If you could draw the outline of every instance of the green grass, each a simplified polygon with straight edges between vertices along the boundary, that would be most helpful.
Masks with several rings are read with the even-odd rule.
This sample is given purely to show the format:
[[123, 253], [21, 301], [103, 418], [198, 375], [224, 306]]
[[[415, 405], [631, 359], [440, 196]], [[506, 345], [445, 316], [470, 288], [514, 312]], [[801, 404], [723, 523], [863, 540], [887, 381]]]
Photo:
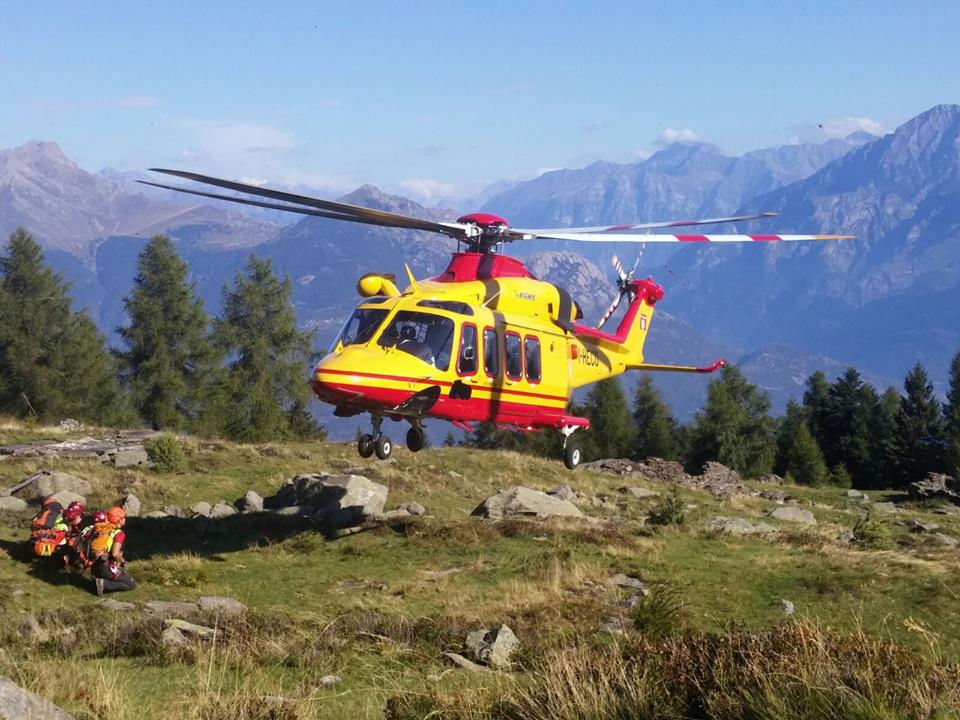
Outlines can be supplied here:
[[[90, 680], [97, 692], [77, 696], [40, 674], [31, 681], [36, 689], [82, 717], [95, 717], [114, 706], [146, 718], [190, 720], [208, 706], [245, 707], [255, 715], [262, 695], [289, 696], [297, 717], [381, 717], [390, 697], [422, 697], [442, 691], [503, 693], [536, 677], [533, 667], [567, 642], [604, 642], [596, 628], [627, 594], [605, 582], [617, 572], [638, 576], [653, 588], [670, 588], [682, 605], [682, 625], [691, 633], [767, 630], [784, 624], [781, 597], [793, 601], [798, 617], [842, 633], [858, 631], [920, 650], [930, 643], [920, 628], [935, 633], [939, 650], [948, 662], [960, 660], [960, 627], [954, 621], [960, 586], [960, 561], [956, 552], [919, 544], [896, 520], [914, 517], [939, 522], [942, 531], [960, 537], [960, 521], [917, 506], [887, 520], [893, 545], [883, 550], [839, 543], [836, 537], [853, 528], [863, 510], [840, 489], [786, 487], [819, 521], [810, 529], [767, 518], [775, 504], [749, 495], [721, 501], [705, 493], [680, 489], [686, 517], [683, 525], [652, 528], [639, 523], [658, 504], [616, 492], [623, 484], [641, 484], [666, 494], [669, 488], [594, 472], [567, 473], [559, 463], [510, 453], [437, 448], [413, 455], [400, 448], [390, 464], [358, 458], [351, 444], [308, 443], [253, 446], [186, 440], [183, 470], [169, 474], [106, 467], [90, 461], [6, 460], [0, 463], [0, 475], [8, 486], [43, 466], [78, 474], [94, 484], [93, 504], [108, 505], [132, 490], [142, 499], [144, 511], [240, 497], [248, 488], [269, 496], [288, 476], [310, 472], [358, 472], [391, 487], [387, 508], [415, 499], [426, 506], [431, 516], [336, 539], [323, 538], [305, 519], [262, 515], [238, 516], [201, 524], [179, 519], [132, 519], [128, 526], [129, 570], [140, 586], [118, 600], [189, 599], [211, 594], [235, 596], [251, 609], [223, 647], [180, 658], [149, 652], [112, 656], [104, 651], [104, 629], [125, 621], [95, 607], [90, 587], [22, 559], [21, 548], [29, 530], [23, 518], [0, 517], [0, 628], [18, 628], [25, 617], [55, 611], [79, 629], [80, 641], [30, 644], [0, 632], [0, 674], [53, 665]], [[589, 496], [603, 494], [618, 505], [614, 511], [581, 503], [582, 510], [604, 522], [480, 521], [468, 515], [480, 501], [502, 487], [518, 483], [543, 490], [564, 482]], [[522, 672], [512, 679], [469, 675], [444, 663], [442, 650], [459, 650], [467, 630], [507, 622], [521, 639]], [[702, 529], [715, 514], [762, 520], [779, 529], [772, 538], [713, 536]], [[58, 430], [0, 426], [0, 442], [61, 435]], [[322, 674], [341, 674], [345, 682], [329, 689], [313, 687]], [[137, 636], [154, 627], [137, 614], [127, 630]], [[664, 609], [652, 609], [646, 621], [650, 625]]]

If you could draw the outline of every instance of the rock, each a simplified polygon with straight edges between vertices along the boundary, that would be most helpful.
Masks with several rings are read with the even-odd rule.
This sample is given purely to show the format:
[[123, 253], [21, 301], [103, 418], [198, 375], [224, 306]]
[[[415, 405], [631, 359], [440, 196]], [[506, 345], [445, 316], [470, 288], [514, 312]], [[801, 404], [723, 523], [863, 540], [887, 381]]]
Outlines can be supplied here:
[[559, 485], [547, 491], [547, 494], [565, 501], [574, 502], [577, 498], [575, 491], [568, 485]]
[[631, 461], [624, 459], [604, 459], [582, 464], [581, 468], [623, 475], [631, 473], [636, 471], [639, 465]]
[[332, 528], [341, 528], [359, 525], [367, 518], [382, 515], [389, 488], [360, 475], [340, 475], [306, 474], [296, 476], [285, 481], [283, 485], [275, 496], [265, 499], [264, 506], [270, 508], [308, 506], [313, 509], [312, 514], [316, 522]]
[[0, 510], [10, 512], [22, 512], [27, 510], [29, 506], [28, 506], [27, 502], [19, 498], [11, 496], [2, 496], [0, 499]]
[[132, 611], [136, 609], [136, 605], [129, 602], [119, 601], [112, 598], [101, 598], [94, 603], [98, 606], [111, 611]]
[[943, 533], [935, 532], [929, 536], [931, 541], [941, 546], [946, 547], [953, 548], [957, 547], [960, 543], [957, 539]]
[[189, 506], [189, 511], [193, 516], [210, 517], [212, 507], [208, 502], [200, 501]]
[[59, 426], [61, 430], [68, 432], [74, 432], [79, 431], [82, 427], [82, 423], [75, 419], [67, 418], [60, 421]]
[[142, 516], [143, 518], [152, 519], [167, 518], [172, 516], [167, 513], [163, 511], [152, 511], [147, 513]]
[[51, 637], [50, 631], [43, 627], [34, 615], [27, 615], [22, 620], [19, 626], [19, 636], [29, 643], [41, 643], [49, 641]]
[[918, 519], [910, 519], [905, 523], [911, 532], [920, 533], [932, 532], [941, 529], [937, 523], [925, 522]]
[[960, 507], [953, 505], [950, 504], [935, 508], [930, 511], [937, 514], [950, 515], [960, 515]]
[[243, 513], [262, 512], [264, 508], [264, 498], [250, 489], [243, 497], [238, 500], [235, 504], [238, 510]]
[[491, 672], [490, 668], [473, 662], [458, 653], [448, 652], [444, 652], [443, 655], [453, 662], [456, 665], [474, 672]]
[[169, 505], [162, 508], [162, 512], [168, 516], [178, 518], [183, 518], [187, 516], [183, 509], [178, 506]]
[[637, 578], [620, 573], [608, 579], [610, 583], [616, 586], [636, 590], [645, 597], [649, 595], [649, 590], [643, 582]]
[[486, 518], [497, 519], [512, 516], [530, 516], [543, 517], [554, 516], [583, 517], [583, 513], [571, 502], [522, 486], [515, 486], [502, 490], [485, 500], [473, 510], [472, 515]]
[[377, 516], [373, 519], [388, 521], [398, 519], [408, 518], [412, 516], [407, 509], [399, 506], [398, 508], [385, 512], [381, 515]]
[[170, 626], [165, 628], [165, 629], [161, 636], [161, 641], [163, 645], [169, 648], [173, 648], [184, 644], [187, 642], [187, 638], [185, 634], [181, 632], [178, 628]]
[[460, 480], [464, 478], [464, 475], [458, 472], [453, 470], [448, 470], [448, 476], [452, 479], [456, 480]]
[[643, 476], [653, 481], [666, 484], [675, 484], [688, 485], [693, 478], [685, 472], [682, 465], [675, 461], [666, 460], [655, 457], [647, 457], [638, 469]]
[[79, 502], [84, 505], [86, 505], [87, 501], [85, 496], [66, 490], [62, 490], [48, 496], [60, 504], [65, 508], [72, 502]]
[[770, 473], [761, 477], [760, 480], [762, 482], [772, 484], [783, 484], [784, 480], [782, 477], [774, 473]]
[[918, 500], [939, 499], [947, 501], [960, 506], [960, 481], [948, 475], [937, 473], [929, 473], [924, 480], [910, 484], [908, 490], [912, 499]]
[[237, 514], [238, 511], [231, 505], [222, 500], [220, 500], [211, 508], [208, 516], [214, 519], [218, 519], [228, 517]]
[[615, 511], [619, 510], [617, 504], [604, 495], [600, 495], [589, 498], [590, 506], [610, 511]]
[[660, 493], [640, 486], [623, 486], [617, 489], [622, 493], [631, 495], [636, 498], [641, 499], [651, 498], [660, 496]]
[[147, 611], [157, 615], [168, 616], [192, 613], [198, 611], [199, 607], [196, 603], [185, 601], [167, 601], [151, 600], [144, 604]]
[[752, 523], [744, 519], [719, 516], [715, 516], [706, 526], [707, 531], [736, 535], [765, 534], [776, 531], [774, 527], [765, 523]]
[[856, 537], [852, 531], [848, 530], [840, 533], [837, 538], [837, 541], [842, 544], [847, 545], [851, 544], [855, 541]]
[[114, 453], [110, 453], [115, 467], [131, 467], [146, 466], [150, 464], [148, 454], [143, 446], [134, 445], [117, 449]]
[[326, 687], [341, 683], [343, 682], [343, 678], [337, 675], [331, 675], [333, 674], [323, 676], [317, 680], [317, 684], [322, 687]]
[[64, 711], [55, 705], [35, 694], [21, 688], [6, 677], [0, 677], [0, 718], [7, 720], [75, 720], [74, 716]]
[[416, 501], [412, 501], [400, 506], [400, 509], [405, 509], [410, 515], [417, 516], [421, 516], [426, 515], [427, 509], [422, 505]]
[[638, 606], [647, 595], [648, 593], [642, 595], [638, 594], [630, 595], [619, 603], [619, 607], [626, 610], [631, 610]]
[[809, 510], [793, 507], [779, 507], [772, 511], [771, 516], [780, 520], [797, 523], [812, 525], [817, 525], [816, 517]]
[[794, 498], [782, 490], [773, 490], [771, 491], [762, 491], [759, 493], [759, 497], [780, 504], [784, 504], [790, 502], [796, 502], [796, 498]]
[[125, 510], [128, 517], [139, 517], [141, 512], [141, 503], [138, 497], [132, 493], [128, 493], [121, 502], [121, 505]]
[[41, 500], [66, 490], [76, 496], [86, 496], [92, 493], [93, 489], [90, 483], [83, 479], [65, 472], [46, 470], [41, 470], [26, 478], [24, 482], [31, 481], [17, 491], [17, 495], [27, 500]]
[[741, 493], [746, 489], [738, 473], [718, 462], [708, 461], [705, 465], [702, 473], [694, 479], [694, 486], [700, 489], [705, 490], [718, 497], [727, 497], [734, 494]]
[[879, 502], [873, 504], [872, 507], [877, 511], [878, 511], [890, 514], [895, 514], [900, 512], [900, 509], [892, 502]]
[[795, 613], [795, 608], [793, 602], [789, 600], [785, 599], [781, 599], [782, 608], [785, 616], [791, 616]]
[[849, 489], [845, 491], [847, 497], [853, 499], [862, 499], [866, 497], [864, 493], [854, 489]]
[[626, 631], [626, 626], [623, 619], [615, 616], [610, 616], [605, 622], [600, 624], [598, 628], [601, 632], [617, 635], [624, 635]]
[[246, 610], [246, 606], [239, 601], [233, 598], [222, 596], [204, 596], [197, 599], [197, 604], [202, 611], [215, 612], [226, 614], [233, 613], [239, 613]]
[[505, 625], [501, 625], [500, 627], [491, 631], [483, 629], [469, 633], [466, 639], [465, 645], [477, 661], [485, 664], [494, 669], [503, 670], [508, 670], [511, 666], [510, 658], [519, 646], [519, 641], [511, 629]]
[[167, 628], [176, 630], [184, 637], [204, 640], [215, 638], [217, 631], [213, 628], [192, 623], [176, 618], [171, 618], [164, 621]]

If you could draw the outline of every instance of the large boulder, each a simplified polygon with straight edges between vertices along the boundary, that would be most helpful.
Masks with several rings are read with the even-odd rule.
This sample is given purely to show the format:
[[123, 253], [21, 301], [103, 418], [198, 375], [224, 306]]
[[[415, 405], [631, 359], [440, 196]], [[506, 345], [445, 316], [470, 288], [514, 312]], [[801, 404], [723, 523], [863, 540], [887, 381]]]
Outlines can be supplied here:
[[87, 501], [84, 496], [67, 490], [62, 490], [52, 494], [49, 497], [60, 504], [65, 509], [71, 502], [78, 502], [86, 506]]
[[213, 612], [224, 614], [241, 613], [246, 610], [246, 606], [240, 601], [230, 597], [224, 596], [203, 596], [197, 599], [197, 604], [202, 611]]
[[511, 655], [519, 646], [519, 641], [511, 629], [507, 625], [503, 625], [493, 630], [481, 629], [468, 634], [465, 644], [477, 662], [483, 663], [494, 669], [507, 670], [511, 667]]
[[120, 447], [114, 452], [108, 454], [112, 460], [115, 467], [139, 467], [148, 466], [150, 462], [148, 454], [145, 448], [141, 445], [130, 445], [132, 446]]
[[499, 519], [510, 516], [529, 516], [544, 517], [553, 516], [584, 517], [582, 512], [570, 502], [542, 492], [521, 486], [514, 486], [503, 490], [485, 500], [473, 510], [472, 515], [486, 518]]
[[209, 511], [209, 517], [215, 519], [220, 519], [234, 515], [238, 512], [232, 505], [220, 499]]
[[243, 497], [237, 500], [235, 504], [238, 510], [245, 513], [258, 512], [262, 512], [264, 508], [264, 498], [254, 491], [250, 489]]
[[125, 510], [128, 517], [139, 517], [141, 512], [141, 503], [138, 497], [134, 493], [130, 493], [125, 496], [121, 502], [121, 506]]
[[40, 470], [24, 480], [30, 481], [17, 491], [17, 495], [26, 500], [40, 500], [64, 491], [72, 493], [78, 496], [86, 496], [92, 493], [93, 489], [90, 483], [83, 479], [65, 472], [53, 470]]
[[0, 511], [17, 512], [22, 512], [28, 509], [28, 504], [23, 500], [19, 498], [10, 496], [0, 496]]
[[923, 481], [911, 483], [908, 489], [912, 499], [918, 500], [941, 499], [960, 505], [960, 481], [948, 475], [937, 473], [929, 473]]
[[808, 510], [795, 507], [777, 507], [770, 516], [784, 521], [812, 525], [817, 525], [816, 517]]
[[276, 495], [263, 501], [266, 508], [295, 507], [311, 507], [316, 521], [326, 526], [339, 528], [358, 525], [367, 518], [382, 515], [388, 492], [387, 487], [359, 475], [304, 474], [286, 480]]
[[0, 719], [5, 720], [75, 720], [74, 716], [69, 714], [50, 702], [33, 693], [21, 688], [6, 677], [0, 677]]
[[732, 535], [764, 535], [775, 531], [774, 527], [765, 523], [753, 523], [742, 518], [738, 518], [719, 516], [715, 516], [706, 526], [707, 531], [727, 534]]

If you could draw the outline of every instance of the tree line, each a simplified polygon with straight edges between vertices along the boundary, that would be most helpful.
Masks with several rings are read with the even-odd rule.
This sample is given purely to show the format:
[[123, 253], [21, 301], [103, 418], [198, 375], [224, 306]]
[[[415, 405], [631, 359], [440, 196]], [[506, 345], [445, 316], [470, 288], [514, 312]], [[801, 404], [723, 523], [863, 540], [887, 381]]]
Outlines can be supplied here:
[[[718, 461], [750, 478], [776, 473], [802, 484], [868, 488], [902, 488], [934, 471], [960, 476], [960, 352], [951, 363], [946, 403], [940, 404], [925, 370], [919, 363], [906, 375], [902, 394], [892, 387], [880, 394], [852, 366], [831, 383], [824, 373], [817, 370], [807, 380], [802, 402], [790, 401], [782, 418], [771, 417], [769, 395], [748, 381], [736, 366], [727, 366], [708, 385], [706, 403], [686, 426], [677, 422], [647, 373], [640, 377], [631, 408], [617, 378], [607, 379], [593, 386], [582, 404], [570, 412], [590, 418], [592, 428], [575, 433], [586, 459], [627, 458], [638, 460], [654, 457], [680, 461], [690, 473], [699, 473], [707, 461]], [[511, 449], [556, 457], [562, 445], [557, 433], [525, 433], [503, 430], [483, 422], [463, 441], [467, 446]]]
[[277, 279], [270, 262], [251, 255], [245, 269], [223, 288], [221, 314], [211, 320], [189, 279], [187, 266], [168, 237], [154, 236], [140, 253], [132, 289], [124, 301], [128, 323], [116, 329], [122, 346], [111, 350], [87, 313], [72, 310], [69, 283], [45, 263], [41, 248], [25, 229], [14, 231], [0, 257], [0, 413], [45, 422], [69, 417], [92, 423], [117, 426], [139, 421], [155, 429], [193, 432], [248, 442], [323, 436], [308, 410], [310, 395], [304, 369], [312, 361], [312, 332], [298, 331], [290, 300], [293, 289], [289, 278]]

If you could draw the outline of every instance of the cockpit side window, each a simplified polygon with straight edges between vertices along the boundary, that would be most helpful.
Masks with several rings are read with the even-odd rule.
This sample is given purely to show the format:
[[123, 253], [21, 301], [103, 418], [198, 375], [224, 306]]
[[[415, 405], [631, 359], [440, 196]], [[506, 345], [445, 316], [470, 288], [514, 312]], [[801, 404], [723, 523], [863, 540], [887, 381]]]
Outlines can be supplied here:
[[385, 309], [356, 308], [333, 343], [333, 348], [336, 348], [337, 344], [341, 343], [345, 346], [354, 344], [359, 345], [367, 344], [373, 336], [382, 323], [389, 311]]
[[444, 372], [449, 366], [452, 350], [454, 323], [452, 319], [434, 314], [410, 311], [399, 311], [392, 319], [378, 339], [378, 345], [385, 347], [394, 347], [418, 358]]

